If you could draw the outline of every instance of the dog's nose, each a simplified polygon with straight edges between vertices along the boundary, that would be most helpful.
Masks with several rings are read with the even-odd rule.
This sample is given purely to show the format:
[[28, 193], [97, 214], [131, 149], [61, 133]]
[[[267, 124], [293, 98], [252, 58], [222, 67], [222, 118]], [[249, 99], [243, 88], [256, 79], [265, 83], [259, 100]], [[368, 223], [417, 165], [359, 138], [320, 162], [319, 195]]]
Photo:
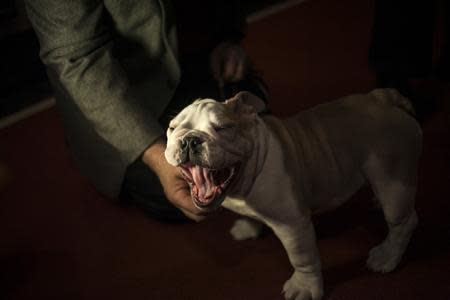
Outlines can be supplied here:
[[203, 141], [199, 138], [194, 136], [189, 136], [184, 138], [181, 144], [181, 148], [183, 151], [192, 150], [196, 150], [198, 145], [202, 144]]

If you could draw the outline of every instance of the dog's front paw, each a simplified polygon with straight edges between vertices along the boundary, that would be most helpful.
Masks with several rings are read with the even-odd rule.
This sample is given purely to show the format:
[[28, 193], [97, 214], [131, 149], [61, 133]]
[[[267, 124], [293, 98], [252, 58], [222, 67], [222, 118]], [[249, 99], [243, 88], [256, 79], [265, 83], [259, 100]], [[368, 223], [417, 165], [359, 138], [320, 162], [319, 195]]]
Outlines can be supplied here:
[[318, 300], [322, 298], [323, 293], [322, 280], [320, 275], [314, 274], [308, 274], [306, 275], [299, 272], [294, 272], [290, 279], [284, 284], [283, 289], [284, 296], [286, 300]]
[[230, 231], [230, 233], [232, 236], [234, 240], [239, 240], [254, 239], [258, 238], [261, 234], [263, 229], [263, 224], [256, 221], [247, 218], [243, 218], [241, 219], [236, 220], [233, 226]]

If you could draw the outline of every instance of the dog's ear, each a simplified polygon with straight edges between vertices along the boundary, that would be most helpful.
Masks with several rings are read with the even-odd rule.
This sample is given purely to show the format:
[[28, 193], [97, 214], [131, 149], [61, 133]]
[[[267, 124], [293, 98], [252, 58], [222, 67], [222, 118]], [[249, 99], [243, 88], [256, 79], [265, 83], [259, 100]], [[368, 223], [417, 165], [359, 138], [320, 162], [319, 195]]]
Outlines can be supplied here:
[[256, 114], [265, 111], [266, 106], [263, 100], [249, 92], [245, 91], [238, 92], [234, 97], [225, 101], [225, 104], [231, 108], [235, 112], [242, 114]]

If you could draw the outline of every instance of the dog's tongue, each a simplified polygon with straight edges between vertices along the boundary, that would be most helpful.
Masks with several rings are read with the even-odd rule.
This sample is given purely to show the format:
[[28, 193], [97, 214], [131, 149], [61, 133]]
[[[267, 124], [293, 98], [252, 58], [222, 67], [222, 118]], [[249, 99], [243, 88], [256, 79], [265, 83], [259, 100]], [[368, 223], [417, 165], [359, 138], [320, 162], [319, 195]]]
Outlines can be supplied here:
[[212, 197], [213, 197], [215, 192], [216, 188], [213, 181], [211, 173], [208, 170], [197, 165], [192, 165], [189, 169], [193, 180], [195, 184], [193, 188], [195, 193], [197, 194], [198, 200], [206, 202]]

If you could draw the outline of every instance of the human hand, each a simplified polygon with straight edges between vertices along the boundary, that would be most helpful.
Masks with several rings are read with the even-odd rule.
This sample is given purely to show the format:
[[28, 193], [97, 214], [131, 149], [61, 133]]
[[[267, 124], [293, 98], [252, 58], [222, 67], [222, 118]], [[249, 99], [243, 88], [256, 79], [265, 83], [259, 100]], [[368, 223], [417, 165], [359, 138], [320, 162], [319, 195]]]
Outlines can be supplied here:
[[220, 87], [224, 86], [225, 82], [236, 82], [242, 80], [246, 75], [249, 69], [250, 63], [247, 55], [244, 49], [240, 45], [228, 42], [221, 42], [212, 52], [210, 58], [210, 66], [214, 77], [218, 82]]
[[157, 175], [162, 185], [167, 199], [178, 208], [189, 218], [197, 222], [202, 220], [206, 217], [203, 211], [202, 211], [195, 206], [191, 198], [190, 188], [188, 184], [181, 175], [178, 169], [167, 162], [165, 158], [164, 153], [166, 146], [164, 139], [160, 138], [145, 151], [143, 155], [143, 160]]

